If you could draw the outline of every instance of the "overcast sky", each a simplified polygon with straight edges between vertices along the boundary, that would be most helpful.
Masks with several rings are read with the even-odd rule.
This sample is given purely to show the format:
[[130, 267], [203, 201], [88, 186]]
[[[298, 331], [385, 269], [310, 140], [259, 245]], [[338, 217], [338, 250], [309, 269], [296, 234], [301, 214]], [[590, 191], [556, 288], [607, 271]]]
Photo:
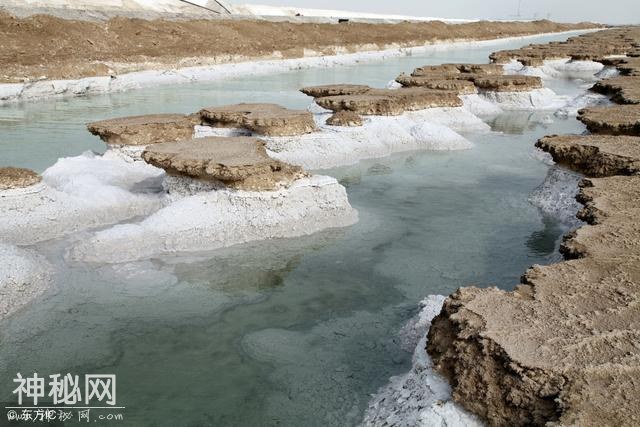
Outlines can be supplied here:
[[[514, 18], [518, 11], [519, 0], [398, 0], [392, 1], [370, 0], [232, 0], [231, 3], [249, 3], [329, 9], [336, 9], [398, 14], [455, 18], [476, 18], [497, 19]], [[640, 0], [521, 0], [520, 12], [523, 19], [536, 18], [549, 18], [556, 21], [573, 22], [588, 20], [614, 24], [625, 23], [640, 24]]]

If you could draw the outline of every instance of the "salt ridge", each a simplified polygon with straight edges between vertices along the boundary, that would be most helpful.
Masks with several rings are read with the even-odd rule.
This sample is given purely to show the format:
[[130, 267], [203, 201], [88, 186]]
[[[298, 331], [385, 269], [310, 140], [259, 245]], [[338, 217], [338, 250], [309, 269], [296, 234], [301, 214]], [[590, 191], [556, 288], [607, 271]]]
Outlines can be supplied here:
[[476, 46], [489, 46], [516, 40], [524, 40], [546, 35], [573, 34], [580, 34], [591, 31], [595, 30], [578, 30], [556, 33], [547, 33], [498, 39], [474, 41], [454, 41], [441, 42], [415, 47], [404, 47], [397, 45], [389, 45], [383, 50], [373, 50], [375, 46], [363, 46], [363, 51], [355, 53], [346, 53], [345, 48], [335, 47], [336, 55], [324, 55], [320, 52], [305, 49], [303, 58], [287, 59], [278, 59], [279, 53], [274, 51], [273, 58], [248, 61], [244, 56], [231, 59], [245, 62], [223, 63], [201, 66], [172, 69], [148, 70], [135, 72], [114, 76], [91, 77], [74, 80], [46, 80], [24, 83], [0, 84], [0, 104], [22, 101], [33, 101], [45, 98], [58, 97], [81, 96], [125, 91], [170, 84], [177, 84], [202, 81], [218, 81], [246, 75], [263, 75], [310, 68], [326, 68], [382, 60], [395, 57]]

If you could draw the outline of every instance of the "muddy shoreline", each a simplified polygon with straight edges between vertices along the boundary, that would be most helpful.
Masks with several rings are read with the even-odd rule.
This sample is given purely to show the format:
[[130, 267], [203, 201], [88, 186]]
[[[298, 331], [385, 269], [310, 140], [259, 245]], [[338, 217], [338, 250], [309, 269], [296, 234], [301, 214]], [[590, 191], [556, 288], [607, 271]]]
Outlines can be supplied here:
[[[640, 205], [638, 166], [640, 159], [640, 115], [634, 105], [582, 109], [577, 117], [587, 125], [592, 135], [554, 136], [543, 138], [536, 146], [550, 153], [558, 164], [584, 174], [577, 199], [584, 207], [577, 216], [588, 224], [565, 236], [561, 249], [566, 261], [548, 266], [534, 266], [526, 271], [514, 292], [470, 287], [460, 289], [446, 300], [442, 311], [434, 320], [428, 334], [427, 350], [433, 360], [435, 369], [449, 380], [456, 401], [494, 426], [533, 425], [637, 425], [640, 420], [640, 406], [635, 398], [640, 392], [640, 290], [640, 229], [637, 222]], [[614, 102], [634, 103], [635, 78], [640, 32], [637, 28], [607, 30], [572, 39], [567, 43], [553, 43], [493, 54], [492, 58], [500, 63], [515, 60], [532, 67], [544, 65], [545, 61], [568, 57], [577, 61], [592, 60], [619, 69], [611, 95]], [[596, 85], [595, 91], [607, 84], [606, 79]]]
[[591, 23], [561, 24], [548, 21], [522, 22], [479, 22], [460, 24], [446, 24], [442, 22], [383, 24], [350, 23], [337, 25], [331, 24], [298, 23], [243, 20], [200, 20], [186, 21], [144, 20], [128, 18], [115, 18], [105, 22], [92, 22], [63, 19], [41, 15], [19, 18], [0, 12], [0, 43], [3, 47], [0, 57], [3, 67], [0, 79], [1, 83], [19, 83], [46, 80], [63, 80], [112, 75], [150, 69], [169, 69], [270, 58], [302, 58], [311, 54], [326, 55], [419, 46], [441, 41], [462, 40], [481, 40], [595, 28], [599, 26]]

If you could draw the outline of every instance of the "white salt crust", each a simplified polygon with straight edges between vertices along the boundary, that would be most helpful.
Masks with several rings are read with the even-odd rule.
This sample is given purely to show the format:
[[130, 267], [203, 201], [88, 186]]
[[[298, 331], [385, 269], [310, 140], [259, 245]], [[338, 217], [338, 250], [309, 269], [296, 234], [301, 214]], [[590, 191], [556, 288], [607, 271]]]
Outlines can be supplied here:
[[19, 245], [32, 244], [90, 228], [113, 224], [141, 215], [147, 215], [161, 207], [161, 180], [164, 172], [143, 162], [129, 163], [108, 154], [101, 156], [88, 152], [83, 155], [61, 159], [43, 173], [43, 182], [19, 192], [14, 190], [0, 191], [0, 240]]
[[51, 284], [52, 267], [45, 258], [30, 250], [19, 248], [15, 246], [0, 242], [0, 320], [13, 314], [47, 290]]
[[324, 229], [351, 225], [357, 221], [357, 212], [350, 206], [345, 189], [333, 177], [313, 176], [295, 181], [290, 187], [275, 191], [252, 192], [226, 189], [199, 193], [181, 198], [177, 197], [168, 205], [140, 222], [128, 224], [122, 224], [100, 231], [73, 247], [69, 255], [74, 259], [91, 262], [114, 263], [144, 259], [179, 252], [210, 250], [256, 240], [291, 237], [308, 235]]
[[557, 166], [552, 166], [549, 171], [543, 183], [533, 191], [529, 198], [530, 203], [539, 208], [543, 213], [559, 220], [566, 224], [573, 226], [578, 226], [581, 222], [576, 217], [577, 213], [583, 206], [575, 199], [579, 189], [578, 184], [582, 179], [582, 175]]
[[482, 425], [479, 419], [466, 411], [451, 399], [451, 389], [446, 380], [434, 372], [430, 358], [426, 351], [426, 336], [432, 320], [441, 310], [445, 297], [440, 295], [430, 295], [421, 302], [422, 308], [417, 318], [411, 321], [403, 328], [402, 335], [419, 337], [412, 359], [413, 365], [408, 373], [394, 377], [373, 396], [366, 409], [362, 425], [367, 427], [382, 426], [414, 427], [455, 426], [478, 427]]
[[603, 64], [592, 61], [574, 61], [569, 58], [564, 59], [550, 60], [543, 61], [543, 65], [534, 67], [528, 66], [524, 66], [519, 62], [514, 60], [509, 63], [504, 65], [505, 74], [517, 74], [522, 75], [537, 76], [543, 79], [578, 79], [588, 81], [594, 81], [598, 79], [598, 74], [602, 72], [605, 68]]

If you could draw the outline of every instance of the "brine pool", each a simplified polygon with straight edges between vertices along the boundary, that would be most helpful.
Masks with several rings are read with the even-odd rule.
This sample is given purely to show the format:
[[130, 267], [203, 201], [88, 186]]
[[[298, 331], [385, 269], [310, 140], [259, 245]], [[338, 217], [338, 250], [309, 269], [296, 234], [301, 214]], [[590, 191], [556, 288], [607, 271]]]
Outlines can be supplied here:
[[[359, 424], [371, 395], [391, 377], [409, 370], [413, 348], [407, 348], [398, 332], [419, 310], [419, 301], [429, 294], [447, 294], [471, 284], [512, 289], [527, 266], [556, 261], [558, 240], [569, 226], [542, 213], [527, 198], [544, 180], [549, 168], [532, 153], [534, 140], [546, 134], [578, 132], [585, 130], [574, 118], [562, 119], [547, 113], [506, 113], [489, 121], [496, 133], [464, 135], [477, 145], [468, 151], [405, 153], [322, 172], [340, 179], [361, 219], [355, 226], [302, 238], [253, 243], [208, 253], [197, 253], [119, 265], [68, 264], [63, 256], [71, 241], [87, 237], [82, 234], [36, 246], [57, 267], [53, 289], [11, 318], [0, 323], [0, 401], [11, 402], [16, 374], [116, 374], [117, 400], [127, 426], [346, 426]], [[306, 108], [311, 99], [296, 91], [306, 85], [347, 82], [383, 87], [389, 80], [420, 65], [453, 62], [486, 62], [489, 52], [529, 43], [563, 39], [566, 35], [545, 37], [462, 48], [329, 69], [315, 69], [208, 83], [168, 86], [109, 95], [43, 101], [0, 107], [0, 164], [27, 167], [42, 171], [61, 157], [105, 149], [103, 144], [84, 129], [87, 122], [110, 117], [163, 112], [194, 112], [205, 106], [242, 102], [275, 102], [289, 107]], [[555, 81], [553, 89], [561, 93], [578, 94], [579, 82]]]

